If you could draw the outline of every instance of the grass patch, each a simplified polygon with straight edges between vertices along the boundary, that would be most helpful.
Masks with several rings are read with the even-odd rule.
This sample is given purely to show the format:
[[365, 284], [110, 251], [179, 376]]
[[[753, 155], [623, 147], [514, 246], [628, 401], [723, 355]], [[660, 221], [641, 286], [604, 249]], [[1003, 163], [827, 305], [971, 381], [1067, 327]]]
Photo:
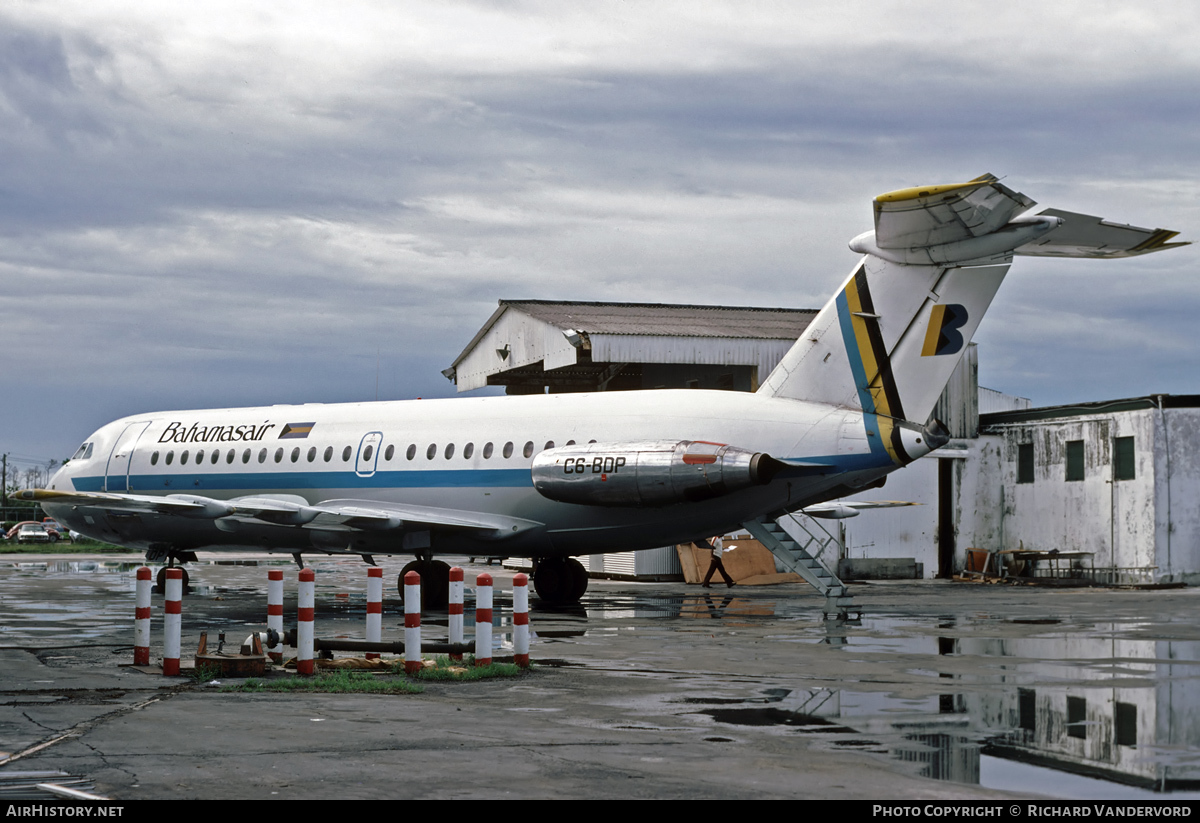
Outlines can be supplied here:
[[[452, 661], [445, 655], [438, 655], [435, 659], [436, 666], [423, 668], [409, 677], [416, 680], [437, 681], [475, 681], [498, 678], [518, 677], [524, 674], [527, 670], [513, 664], [503, 663], [493, 663], [486, 666], [476, 667], [474, 655], [467, 655], [463, 661]], [[392, 670], [401, 674], [404, 670], [404, 665], [401, 661]]]
[[240, 683], [221, 687], [219, 691], [225, 693], [263, 693], [268, 692], [352, 694], [418, 694], [424, 691], [422, 687], [405, 679], [381, 678], [370, 673], [351, 671], [335, 671], [307, 677], [293, 677], [269, 680], [253, 678]]

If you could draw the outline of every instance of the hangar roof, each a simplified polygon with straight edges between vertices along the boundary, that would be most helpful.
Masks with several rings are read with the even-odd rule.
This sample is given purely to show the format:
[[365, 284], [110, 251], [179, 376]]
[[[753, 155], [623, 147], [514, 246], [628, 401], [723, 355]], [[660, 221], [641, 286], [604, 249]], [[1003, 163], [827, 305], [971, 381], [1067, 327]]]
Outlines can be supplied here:
[[497, 309], [444, 373], [457, 384], [460, 391], [514, 379], [522, 381], [552, 372], [561, 378], [577, 378], [579, 369], [600, 374], [606, 364], [620, 364], [628, 375], [631, 364], [741, 365], [766, 375], [818, 313], [811, 309], [709, 306], [686, 304], [529, 300], [499, 300]]
[[499, 306], [512, 308], [561, 328], [596, 334], [678, 335], [692, 337], [726, 337], [795, 340], [817, 314], [817, 310], [805, 309], [712, 306], [676, 304], [526, 300], [518, 301], [501, 300]]

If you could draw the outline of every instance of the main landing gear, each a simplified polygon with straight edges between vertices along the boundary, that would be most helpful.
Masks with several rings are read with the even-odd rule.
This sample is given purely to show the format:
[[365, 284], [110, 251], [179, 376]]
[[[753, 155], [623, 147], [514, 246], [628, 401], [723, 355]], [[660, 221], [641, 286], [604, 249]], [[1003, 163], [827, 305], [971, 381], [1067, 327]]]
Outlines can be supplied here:
[[449, 599], [448, 590], [450, 565], [444, 562], [430, 559], [417, 559], [405, 565], [399, 575], [397, 585], [401, 603], [404, 598], [404, 578], [409, 571], [416, 571], [421, 577], [422, 611], [441, 611], [447, 609]]
[[145, 560], [147, 564], [162, 562], [166, 564], [157, 571], [155, 592], [159, 594], [165, 594], [166, 576], [168, 568], [179, 568], [182, 573], [182, 595], [190, 593], [188, 570], [176, 565], [186, 562], [195, 562], [197, 558], [195, 553], [191, 551], [178, 550], [168, 547], [156, 546], [146, 551]]
[[573, 558], [544, 558], [535, 560], [533, 578], [534, 587], [540, 599], [552, 606], [567, 606], [577, 604], [586, 591], [588, 584], [587, 571], [579, 561]]
[[164, 566], [159, 569], [156, 576], [156, 592], [160, 594], [165, 594], [166, 580], [166, 576], [168, 568], [179, 568], [182, 573], [182, 593], [186, 594], [190, 592], [189, 582], [190, 578], [187, 569], [180, 567], [176, 567], [172, 564], [171, 566]]

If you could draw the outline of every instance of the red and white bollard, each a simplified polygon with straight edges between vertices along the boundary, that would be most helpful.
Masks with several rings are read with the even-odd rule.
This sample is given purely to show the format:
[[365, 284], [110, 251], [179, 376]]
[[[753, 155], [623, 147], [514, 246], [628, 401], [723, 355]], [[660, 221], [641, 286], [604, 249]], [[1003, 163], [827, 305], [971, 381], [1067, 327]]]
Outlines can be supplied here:
[[314, 671], [314, 626], [315, 604], [315, 575], [312, 569], [304, 569], [299, 572], [297, 650], [297, 673], [301, 675], [312, 675]]
[[[366, 641], [380, 643], [382, 639], [382, 612], [383, 570], [379, 567], [370, 567], [368, 573], [366, 619]], [[380, 654], [376, 652], [366, 652], [365, 657], [369, 660], [380, 659]]]
[[408, 571], [404, 577], [405, 631], [405, 672], [410, 674], [420, 670], [422, 665], [421, 658], [421, 577], [416, 571]]
[[273, 663], [281, 663], [283, 656], [282, 638], [283, 634], [283, 570], [268, 570], [268, 591], [267, 626], [269, 630], [275, 630], [281, 641], [268, 649], [268, 655]]
[[138, 567], [136, 574], [136, 596], [134, 666], [150, 665], [151, 603], [152, 573], [148, 567]]
[[529, 646], [530, 638], [528, 596], [528, 575], [520, 573], [513, 578], [513, 629], [514, 663], [520, 667], [529, 667]]
[[493, 580], [490, 574], [484, 573], [477, 576], [476, 601], [476, 622], [475, 637], [476, 649], [475, 654], [476, 666], [486, 666], [492, 664], [492, 630], [493, 608]]
[[[461, 644], [464, 640], [464, 573], [462, 567], [452, 567], [449, 571], [448, 621], [449, 643], [454, 644]], [[448, 655], [451, 660], [462, 660], [463, 654], [452, 652]]]
[[165, 599], [163, 675], [168, 676], [178, 676], [180, 672], [182, 582], [183, 571], [178, 568], [168, 568], [166, 572]]

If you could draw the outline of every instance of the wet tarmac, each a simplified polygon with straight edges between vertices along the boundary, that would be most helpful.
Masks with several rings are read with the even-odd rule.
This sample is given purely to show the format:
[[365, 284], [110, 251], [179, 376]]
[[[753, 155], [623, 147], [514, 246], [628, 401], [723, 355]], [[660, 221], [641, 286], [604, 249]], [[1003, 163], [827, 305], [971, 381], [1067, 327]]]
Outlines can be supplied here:
[[[56, 772], [112, 799], [175, 798], [675, 797], [930, 799], [1041, 797], [1072, 799], [1192, 799], [1200, 796], [1200, 590], [1069, 590], [914, 581], [853, 585], [862, 619], [848, 622], [822, 619], [823, 599], [802, 585], [705, 590], [679, 583], [593, 581], [579, 609], [550, 610], [532, 602], [534, 671], [522, 678], [466, 684], [431, 683], [415, 696], [238, 694], [131, 669], [135, 561], [4, 556], [0, 558], [0, 751], [15, 757], [0, 767], [0, 799], [9, 774], [36, 770]], [[183, 607], [183, 656], [193, 653], [201, 631], [225, 633], [232, 644], [264, 625], [267, 568], [285, 568], [285, 623], [295, 617], [296, 567], [246, 556], [241, 564], [189, 563], [193, 588]], [[318, 637], [363, 638], [366, 573], [358, 560], [316, 560]], [[495, 656], [511, 654], [510, 571], [467, 565], [467, 581], [485, 569], [497, 577]], [[384, 636], [401, 636], [404, 617], [393, 587], [402, 562], [386, 562]], [[427, 614], [425, 639], [445, 640], [446, 615]], [[153, 652], [161, 656], [161, 597], [155, 595]]]

